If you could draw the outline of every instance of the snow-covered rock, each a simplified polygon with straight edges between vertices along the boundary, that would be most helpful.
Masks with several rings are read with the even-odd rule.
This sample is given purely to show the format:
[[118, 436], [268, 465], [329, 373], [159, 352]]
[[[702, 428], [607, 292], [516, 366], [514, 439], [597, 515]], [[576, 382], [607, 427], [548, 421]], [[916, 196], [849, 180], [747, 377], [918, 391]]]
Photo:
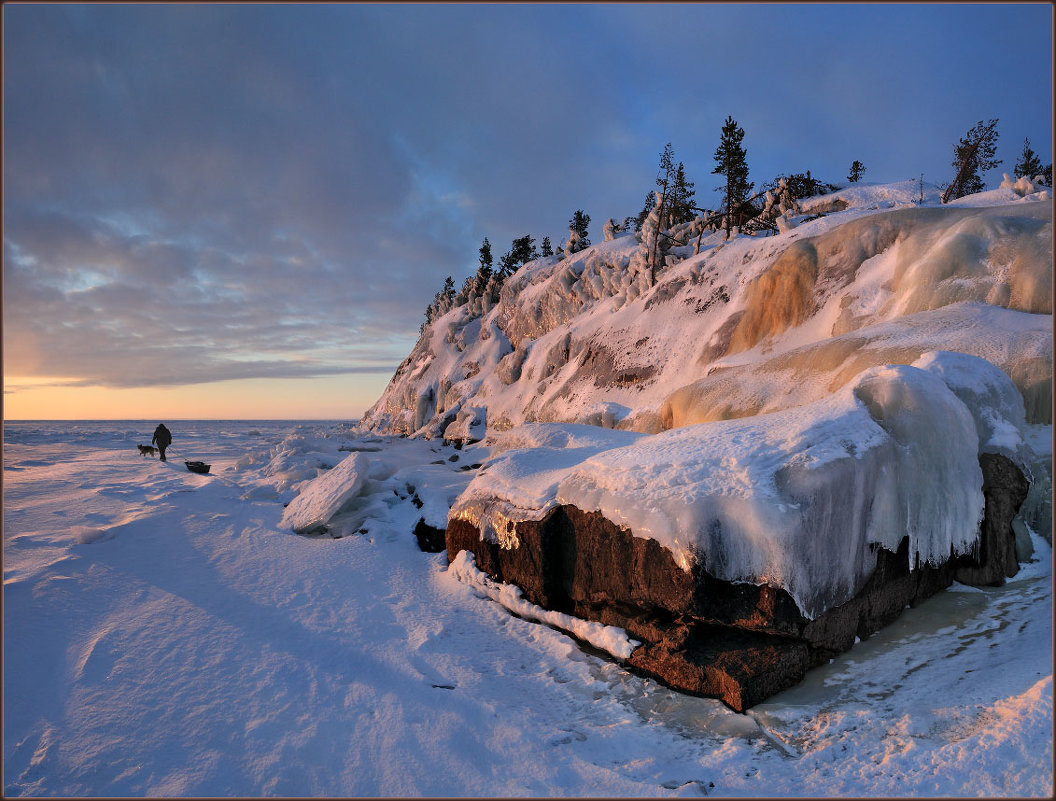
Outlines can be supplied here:
[[[775, 408], [776, 397], [794, 399], [804, 370], [816, 386], [836, 389], [867, 366], [912, 362], [927, 350], [957, 350], [990, 359], [1013, 379], [1026, 401], [1027, 420], [1037, 424], [1051, 421], [1052, 206], [1040, 195], [998, 189], [941, 206], [934, 190], [926, 186], [922, 205], [917, 180], [885, 185], [857, 184], [828, 196], [801, 201], [800, 213], [787, 219], [778, 235], [724, 239], [724, 232], [705, 232], [695, 255], [696, 241], [672, 250], [681, 259], [671, 266], [658, 257], [654, 284], [650, 278], [651, 230], [647, 225], [642, 239], [621, 235], [565, 257], [546, 257], [528, 263], [503, 284], [499, 302], [485, 313], [461, 305], [434, 320], [377, 403], [365, 414], [361, 425], [370, 432], [441, 437], [462, 407], [487, 407], [489, 432], [532, 421], [572, 422], [586, 419], [599, 404], [615, 404], [627, 410], [616, 424], [644, 432], [688, 423], [675, 417], [659, 419], [663, 405], [679, 391], [735, 367], [765, 387], [770, 400], [756, 406], [736, 402], [730, 412], [737, 416]], [[964, 325], [988, 325], [996, 320], [1003, 328], [993, 336], [968, 331]], [[867, 340], [878, 329], [892, 346], [881, 355]], [[779, 358], [794, 350], [803, 355], [798, 369], [783, 367]], [[977, 312], [954, 311], [958, 304], [978, 304]], [[838, 339], [861, 331], [862, 339]], [[727, 416], [718, 409], [706, 419]]]
[[[1031, 482], [1051, 487], [1051, 460], [1032, 448], [1039, 426], [1052, 431], [1052, 210], [1049, 195], [1022, 181], [942, 206], [935, 188], [911, 181], [887, 185], [859, 185], [790, 206], [772, 195], [779, 233], [760, 237], [687, 226], [694, 242], [659, 237], [656, 220], [647, 219], [639, 235], [614, 237], [581, 251], [531, 261], [503, 284], [498, 304], [488, 309], [460, 305], [434, 320], [361, 425], [365, 432], [482, 440], [493, 456], [454, 502], [447, 520], [448, 559], [476, 546], [477, 566], [495, 580], [520, 586], [534, 603], [563, 614], [568, 603], [599, 622], [628, 613], [609, 584], [576, 600], [568, 588], [593, 586], [565, 573], [581, 546], [600, 562], [627, 562], [619, 573], [632, 595], [651, 582], [726, 599], [699, 623], [754, 631], [749, 639], [734, 637], [704, 664], [689, 658], [691, 634], [635, 619], [627, 630], [647, 642], [638, 667], [705, 694], [750, 672], [755, 678], [747, 697], [759, 699], [824, 653], [847, 649], [855, 625], [867, 634], [954, 579], [988, 584], [1017, 570], [1011, 522]], [[792, 651], [753, 639], [759, 622], [779, 618], [793, 628], [776, 634], [803, 639]], [[1051, 528], [1051, 503], [1035, 492], [1021, 524]], [[620, 557], [604, 556], [605, 543], [618, 541]], [[671, 621], [686, 609], [657, 605]], [[722, 675], [707, 672], [733, 658]]]

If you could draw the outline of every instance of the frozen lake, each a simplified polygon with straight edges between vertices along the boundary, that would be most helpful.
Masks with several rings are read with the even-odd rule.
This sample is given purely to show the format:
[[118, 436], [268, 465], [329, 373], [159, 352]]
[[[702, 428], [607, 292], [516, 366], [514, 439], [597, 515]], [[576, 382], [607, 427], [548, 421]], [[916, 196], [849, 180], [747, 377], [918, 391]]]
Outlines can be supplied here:
[[[411, 532], [420, 515], [415, 496], [430, 509], [449, 501], [469, 479], [466, 464], [487, 454], [423, 441], [362, 439], [348, 423], [275, 421], [165, 421], [174, 436], [167, 465], [138, 453], [158, 422], [4, 423], [4, 795], [333, 796], [611, 796], [952, 795], [1049, 796], [1052, 792], [1052, 571], [1049, 545], [1035, 537], [1035, 560], [1003, 587], [978, 590], [955, 585], [780, 695], [740, 716], [716, 701], [679, 695], [583, 648], [563, 632], [516, 617], [449, 572], [444, 554], [422, 554]], [[375, 459], [369, 491], [345, 537], [304, 538], [279, 524], [300, 484], [353, 452]], [[186, 471], [184, 459], [213, 464], [206, 477]]]

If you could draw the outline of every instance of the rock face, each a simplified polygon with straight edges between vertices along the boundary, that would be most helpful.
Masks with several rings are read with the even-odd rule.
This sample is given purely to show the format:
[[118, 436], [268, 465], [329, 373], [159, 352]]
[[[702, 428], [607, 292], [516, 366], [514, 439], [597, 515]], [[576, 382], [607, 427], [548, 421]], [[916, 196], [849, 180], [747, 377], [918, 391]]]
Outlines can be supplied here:
[[628, 666], [687, 693], [718, 698], [739, 712], [799, 682], [809, 669], [852, 647], [855, 637], [865, 638], [896, 619], [907, 606], [916, 604], [953, 583], [992, 584], [1018, 572], [1012, 520], [1027, 493], [1028, 482], [1014, 462], [999, 454], [980, 455], [984, 482], [985, 510], [977, 553], [938, 565], [909, 565], [907, 536], [895, 554], [879, 548], [876, 569], [852, 599], [811, 620], [804, 617], [787, 591], [765, 585], [736, 584], [717, 579], [699, 566], [689, 573], [677, 565], [670, 551], [651, 539], [639, 538], [595, 512], [585, 512], [570, 505], [558, 506], [541, 520], [516, 523], [520, 546], [511, 550], [481, 539], [479, 529], [465, 520], [451, 519], [445, 534], [449, 561], [463, 550], [474, 553], [478, 567], [496, 580], [519, 586], [527, 599], [542, 607], [623, 628], [641, 644], [627, 660]]

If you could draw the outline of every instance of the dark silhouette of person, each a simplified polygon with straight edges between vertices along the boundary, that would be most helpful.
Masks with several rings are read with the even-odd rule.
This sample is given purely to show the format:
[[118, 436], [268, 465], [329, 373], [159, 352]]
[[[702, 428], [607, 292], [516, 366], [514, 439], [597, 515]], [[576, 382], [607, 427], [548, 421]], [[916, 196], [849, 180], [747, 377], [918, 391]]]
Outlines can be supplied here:
[[161, 461], [166, 461], [165, 450], [171, 444], [172, 438], [171, 434], [164, 424], [159, 424], [155, 431], [151, 442], [158, 446]]

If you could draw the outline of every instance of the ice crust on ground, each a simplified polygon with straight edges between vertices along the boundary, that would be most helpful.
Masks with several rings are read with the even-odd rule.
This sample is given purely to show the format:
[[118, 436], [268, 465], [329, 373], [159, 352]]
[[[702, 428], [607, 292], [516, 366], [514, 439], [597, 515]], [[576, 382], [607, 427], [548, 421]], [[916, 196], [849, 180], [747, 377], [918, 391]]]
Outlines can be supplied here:
[[[429, 504], [453, 501], [475, 473], [460, 468], [486, 460], [484, 446], [456, 449], [436, 441], [354, 434], [348, 426], [215, 423], [171, 426], [181, 454], [214, 465], [205, 477], [138, 455], [136, 424], [4, 423], [4, 693], [3, 784], [5, 797], [361, 797], [472, 797], [553, 796], [657, 797], [962, 796], [1052, 796], [1052, 564], [1049, 543], [1031, 533], [1035, 559], [1002, 587], [938, 594], [785, 692], [741, 715], [715, 701], [676, 693], [583, 649], [560, 630], [517, 617], [453, 574], [442, 554], [422, 554], [411, 532]], [[374, 466], [355, 505], [370, 513], [350, 534], [339, 539], [299, 537], [280, 526], [284, 501], [350, 453], [364, 453]], [[520, 440], [511, 430], [507, 454], [534, 441], [599, 446], [613, 434], [612, 447], [626, 447], [644, 435], [572, 426], [540, 426]], [[1034, 452], [1051, 454], [1051, 426], [1027, 426]]]
[[[905, 534], [910, 538], [910, 560], [937, 564], [974, 548], [983, 511], [982, 478], [977, 456], [981, 450], [1010, 447], [1017, 456], [1027, 453], [1020, 432], [1023, 408], [1009, 379], [992, 365], [962, 354], [927, 354], [918, 366], [871, 367], [849, 385], [824, 400], [780, 412], [677, 429], [652, 436], [556, 424], [527, 425], [501, 435], [496, 454], [453, 506], [450, 516], [474, 521], [483, 535], [505, 547], [517, 547], [515, 520], [530, 509], [534, 518], [556, 504], [570, 504], [587, 511], [598, 511], [636, 536], [657, 539], [686, 570], [699, 561], [715, 577], [736, 582], [765, 583], [786, 589], [809, 618], [850, 599], [875, 567], [875, 545], [894, 552]], [[963, 379], [976, 371], [987, 378], [986, 391], [963, 387]], [[963, 397], [946, 385], [946, 375]], [[978, 432], [975, 419], [989, 427]]]

